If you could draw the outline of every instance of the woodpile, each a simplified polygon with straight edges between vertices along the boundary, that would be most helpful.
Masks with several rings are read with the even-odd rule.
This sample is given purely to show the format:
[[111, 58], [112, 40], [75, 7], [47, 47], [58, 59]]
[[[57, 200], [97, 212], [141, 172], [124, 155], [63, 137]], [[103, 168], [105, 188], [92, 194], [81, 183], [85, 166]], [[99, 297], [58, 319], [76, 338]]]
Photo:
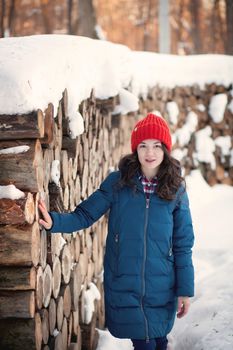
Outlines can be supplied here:
[[[69, 123], [67, 111], [68, 96], [65, 90], [56, 114], [51, 103], [44, 112], [39, 110], [28, 115], [0, 116], [0, 186], [13, 185], [25, 194], [20, 199], [0, 198], [0, 349], [78, 349], [95, 349], [98, 341], [97, 327], [104, 328], [103, 259], [107, 225], [105, 217], [88, 229], [70, 234], [49, 234], [38, 225], [38, 199], [43, 196], [50, 210], [63, 211], [72, 211], [78, 203], [93, 192], [116, 164], [122, 155], [128, 151], [124, 146], [130, 132], [130, 121], [134, 122], [133, 118], [128, 116], [112, 116], [111, 113], [118, 99], [97, 100], [92, 93], [89, 99], [82, 103], [80, 111], [84, 119], [85, 133], [75, 139], [69, 137]], [[87, 293], [93, 288], [100, 292], [100, 297], [93, 298], [93, 311], [88, 311]]]
[[[233, 149], [233, 105], [232, 86], [227, 87], [212, 83], [201, 88], [198, 85], [168, 88], [156, 86], [150, 90], [146, 99], [142, 97], [140, 99], [140, 114], [144, 115], [149, 111], [159, 111], [168, 121], [174, 137], [173, 148], [179, 151], [179, 159], [185, 170], [185, 175], [189, 175], [190, 171], [197, 168], [201, 170], [203, 176], [210, 185], [214, 185], [218, 183], [233, 185]], [[211, 156], [213, 159], [214, 166], [210, 163], [208, 159], [203, 160], [198, 155], [197, 135], [199, 131], [204, 129], [210, 126], [210, 136], [213, 141], [213, 146], [214, 150]], [[219, 95], [225, 97], [227, 102], [224, 107], [222, 120], [217, 122], [213, 120], [210, 114], [210, 106], [212, 99]], [[192, 129], [188, 130], [188, 121], [191, 111], [197, 119], [197, 123]], [[218, 142], [220, 136], [222, 143], [226, 137], [228, 137], [229, 149], [226, 155]], [[172, 111], [169, 113], [168, 104], [174, 102]], [[177, 120], [171, 120], [177, 110]], [[208, 151], [208, 143], [206, 139], [206, 151]], [[185, 143], [184, 135], [187, 139]], [[178, 154], [174, 151], [174, 156]]]
[[[39, 110], [28, 115], [0, 116], [0, 186], [13, 185], [25, 195], [17, 199], [0, 198], [0, 349], [58, 349], [95, 350], [98, 339], [97, 327], [104, 328], [104, 303], [102, 273], [105, 242], [107, 230], [107, 218], [103, 217], [90, 228], [71, 234], [62, 233], [50, 234], [38, 225], [38, 199], [44, 198], [49, 209], [61, 212], [70, 212], [97, 188], [111, 168], [115, 168], [121, 156], [129, 152], [129, 140], [132, 128], [136, 121], [136, 115], [112, 115], [113, 108], [120, 102], [117, 97], [106, 100], [97, 100], [93, 94], [80, 105], [80, 112], [84, 119], [84, 133], [75, 139], [70, 138], [68, 110], [68, 96], [65, 90], [57, 112], [50, 103], [45, 111]], [[151, 111], [159, 110], [169, 122], [175, 141], [174, 148], [182, 153], [180, 159], [187, 175], [193, 169], [200, 168], [205, 178], [211, 185], [217, 183], [233, 184], [233, 172], [230, 157], [222, 154], [222, 149], [217, 146], [213, 154], [216, 164], [215, 168], [197, 157], [197, 144], [196, 133], [209, 126], [214, 140], [221, 136], [230, 136], [232, 149], [233, 118], [231, 109], [225, 109], [223, 120], [217, 124], [209, 116], [209, 105], [212, 97], [221, 93], [227, 95], [228, 103], [232, 100], [230, 89], [212, 84], [202, 89], [197, 86], [170, 89], [157, 86], [150, 90], [147, 99], [140, 98], [139, 118]], [[177, 133], [185, 127], [190, 112], [194, 112], [197, 117], [197, 123], [193, 125], [186, 141]], [[175, 123], [168, 108], [169, 102], [175, 102], [177, 110], [177, 119]]]

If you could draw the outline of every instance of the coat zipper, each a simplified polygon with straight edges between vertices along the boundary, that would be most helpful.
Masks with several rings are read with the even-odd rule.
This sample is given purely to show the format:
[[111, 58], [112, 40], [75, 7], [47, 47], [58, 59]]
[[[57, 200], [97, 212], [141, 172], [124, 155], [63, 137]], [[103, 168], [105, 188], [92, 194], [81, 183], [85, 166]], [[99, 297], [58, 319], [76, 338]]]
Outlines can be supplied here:
[[148, 223], [148, 212], [150, 200], [151, 199], [146, 197], [146, 210], [144, 230], [144, 254], [142, 270], [142, 290], [141, 305], [141, 309], [144, 317], [146, 334], [146, 342], [150, 342], [149, 341], [148, 320], [147, 320], [144, 309], [143, 304], [143, 299], [145, 295], [145, 268], [147, 252], [147, 248], [146, 235]]

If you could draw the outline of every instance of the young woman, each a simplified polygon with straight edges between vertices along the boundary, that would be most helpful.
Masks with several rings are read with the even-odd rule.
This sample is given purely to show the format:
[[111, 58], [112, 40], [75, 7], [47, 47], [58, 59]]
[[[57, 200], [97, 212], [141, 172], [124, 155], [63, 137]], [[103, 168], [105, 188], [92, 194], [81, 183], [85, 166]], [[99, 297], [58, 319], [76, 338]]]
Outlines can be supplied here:
[[61, 214], [54, 212], [48, 213], [43, 201], [38, 205], [44, 218], [39, 221], [46, 229], [52, 232], [73, 232], [90, 226], [110, 209], [109, 213], [108, 232], [104, 262], [104, 285], [105, 291], [106, 325], [113, 336], [120, 338], [131, 338], [135, 350], [167, 350], [167, 335], [172, 329], [176, 313], [178, 318], [182, 317], [189, 311], [189, 299], [194, 293], [194, 274], [192, 262], [192, 249], [194, 237], [187, 195], [178, 161], [171, 157], [171, 137], [167, 122], [162, 118], [151, 113], [138, 122], [132, 132], [131, 139], [132, 153], [120, 160], [119, 171], [112, 172], [103, 182], [98, 190], [85, 200], [71, 213]]

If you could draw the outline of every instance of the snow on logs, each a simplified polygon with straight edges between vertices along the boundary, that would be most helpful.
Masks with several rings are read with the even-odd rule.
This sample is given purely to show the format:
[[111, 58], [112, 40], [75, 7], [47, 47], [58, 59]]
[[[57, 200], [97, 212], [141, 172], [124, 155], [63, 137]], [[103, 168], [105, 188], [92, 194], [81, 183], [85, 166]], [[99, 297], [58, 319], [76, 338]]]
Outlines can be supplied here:
[[[106, 234], [106, 218], [103, 218], [91, 228], [71, 234], [50, 234], [38, 226], [38, 201], [40, 197], [44, 198], [50, 210], [63, 211], [73, 210], [78, 203], [94, 191], [122, 154], [127, 152], [124, 148], [124, 141], [129, 133], [129, 127], [122, 117], [118, 117], [123, 128], [114, 127], [111, 114], [116, 104], [116, 97], [108, 100], [97, 101], [93, 94], [79, 107], [84, 119], [86, 133], [75, 139], [70, 138], [70, 129], [67, 111], [68, 96], [65, 90], [56, 115], [52, 104], [44, 111], [39, 110], [28, 115], [0, 116], [0, 254], [0, 348], [23, 349], [94, 349], [98, 338], [96, 327], [104, 327], [104, 315], [102, 275], [104, 247]], [[92, 292], [92, 284], [96, 285], [101, 294], [100, 300]], [[87, 290], [92, 297], [86, 298]]]

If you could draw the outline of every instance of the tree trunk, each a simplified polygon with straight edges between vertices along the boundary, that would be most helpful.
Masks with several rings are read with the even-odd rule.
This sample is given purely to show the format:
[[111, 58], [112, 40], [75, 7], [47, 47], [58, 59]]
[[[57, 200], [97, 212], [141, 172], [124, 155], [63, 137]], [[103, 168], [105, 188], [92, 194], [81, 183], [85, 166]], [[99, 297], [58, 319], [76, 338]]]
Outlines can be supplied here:
[[42, 341], [42, 333], [41, 318], [37, 312], [34, 319], [24, 320], [26, 319], [8, 319], [0, 320], [0, 349], [17, 349], [30, 350], [34, 349], [39, 350], [41, 349]]
[[0, 5], [1, 5], [0, 18], [0, 37], [4, 37], [4, 25], [5, 9], [5, 0], [1, 0], [1, 4]]
[[159, 52], [161, 53], [165, 53], [169, 54], [170, 52], [170, 32], [169, 13], [169, 0], [160, 0], [159, 3]]
[[93, 2], [93, 0], [88, 0], [82, 1], [84, 0], [78, 0], [78, 35], [85, 36], [92, 38], [97, 39], [97, 35], [95, 29], [96, 23], [97, 25], [95, 10]]
[[23, 115], [0, 115], [0, 140], [32, 139], [44, 137], [44, 117], [42, 111], [38, 109], [38, 112], [33, 112], [29, 114]]
[[198, 54], [202, 53], [202, 45], [200, 31], [200, 27], [201, 23], [200, 12], [202, 11], [201, 4], [202, 6], [202, 2], [200, 0], [192, 1], [191, 1], [189, 5], [190, 9], [190, 12], [192, 20], [191, 28], [192, 33], [191, 37], [193, 38], [193, 54]]
[[233, 55], [233, 0], [225, 0], [226, 4], [226, 22], [227, 32], [226, 49], [226, 53], [230, 55]]
[[35, 267], [8, 267], [0, 266], [0, 290], [28, 290], [35, 289], [36, 285], [36, 272]]
[[[0, 181], [1, 185], [5, 185], [14, 184], [18, 188], [25, 191], [34, 192], [39, 192], [43, 190], [43, 161], [42, 150], [41, 145], [38, 139], [35, 141], [4, 141], [0, 142], [0, 148], [3, 152], [3, 150], [9, 149], [9, 153], [4, 154], [0, 152]], [[19, 153], [13, 153], [12, 148], [16, 147], [18, 146], [28, 146], [29, 148], [27, 151]]]
[[35, 293], [32, 291], [11, 291], [13, 292], [5, 291], [0, 291], [0, 318], [33, 318], [35, 313]]
[[31, 193], [27, 193], [24, 198], [16, 200], [13, 200], [4, 198], [0, 199], [0, 220], [1, 224], [7, 225], [9, 224], [14, 225], [19, 224], [23, 224], [27, 223], [32, 224], [34, 220], [35, 214], [35, 210], [34, 201], [33, 197]]
[[27, 225], [16, 227], [7, 225], [5, 226], [0, 226], [0, 265], [11, 266], [31, 266], [32, 264], [35, 266], [39, 263], [40, 247], [40, 235], [39, 226], [37, 222], [32, 225]]

